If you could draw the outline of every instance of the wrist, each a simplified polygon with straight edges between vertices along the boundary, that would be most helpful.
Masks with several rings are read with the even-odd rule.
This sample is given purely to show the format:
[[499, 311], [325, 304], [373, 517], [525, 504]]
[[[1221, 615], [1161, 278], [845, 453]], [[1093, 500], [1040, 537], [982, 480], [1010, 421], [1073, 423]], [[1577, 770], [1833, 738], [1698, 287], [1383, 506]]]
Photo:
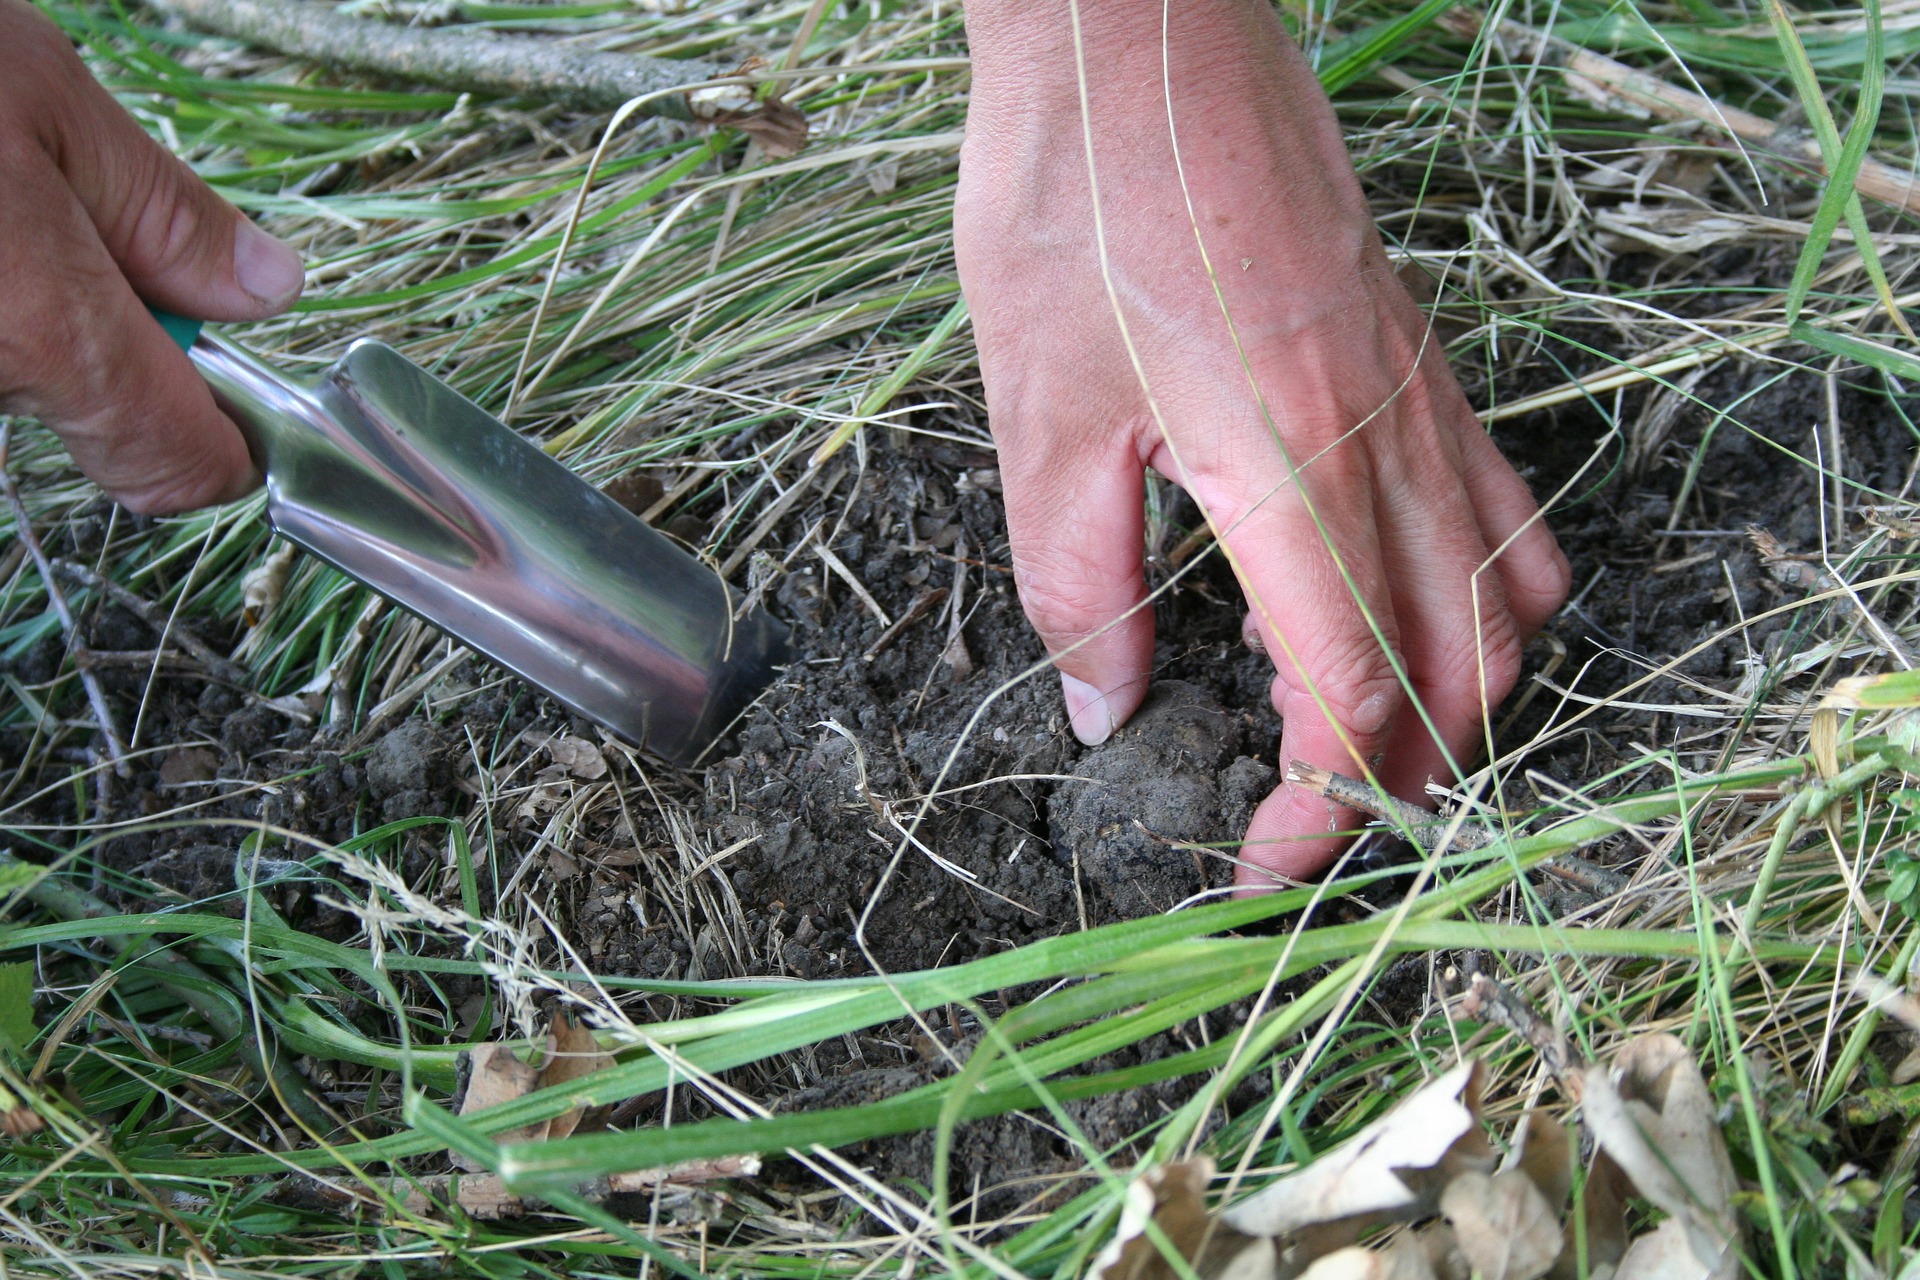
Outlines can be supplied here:
[[[1249, 50], [1278, 41], [1291, 45], [1271, 8], [1261, 0], [1184, 0], [1168, 9], [1154, 0], [1080, 0], [1078, 7], [1079, 52], [1093, 81], [1109, 90], [1150, 88], [1157, 100], [1164, 72], [1171, 71], [1176, 83], [1205, 83], [1206, 77], [1189, 74], [1210, 67], [1230, 74]], [[1078, 105], [1079, 87], [1074, 5], [1068, 0], [970, 0], [965, 10], [968, 39], [972, 55], [975, 96], [995, 96], [1002, 87], [1021, 96], [1027, 107]]]
[[1070, 0], [969, 0], [966, 19], [974, 66], [963, 174], [983, 180], [989, 171], [1001, 199], [1029, 184], [1051, 185], [1069, 179], [1063, 157], [1080, 153], [1083, 104], [1097, 153], [1107, 181], [1178, 191], [1172, 144], [1176, 131], [1187, 179], [1197, 196], [1217, 195], [1239, 204], [1257, 192], [1282, 224], [1371, 223], [1337, 123], [1317, 78], [1266, 0], [1181, 0], [1167, 7], [1155, 0], [1078, 0], [1078, 49]]

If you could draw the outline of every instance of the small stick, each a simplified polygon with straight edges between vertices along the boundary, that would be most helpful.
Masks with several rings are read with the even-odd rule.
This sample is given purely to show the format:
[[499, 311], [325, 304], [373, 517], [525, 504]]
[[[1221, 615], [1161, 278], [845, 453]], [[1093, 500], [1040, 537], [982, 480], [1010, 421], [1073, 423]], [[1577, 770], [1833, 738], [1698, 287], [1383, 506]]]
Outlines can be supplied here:
[[1907, 670], [1920, 669], [1920, 654], [1886, 623], [1865, 606], [1852, 587], [1812, 564], [1785, 551], [1783, 544], [1767, 530], [1758, 525], [1748, 525], [1747, 532], [1763, 562], [1775, 578], [1784, 585], [1806, 592], [1835, 593], [1856, 614], [1869, 633]]
[[1539, 869], [1567, 882], [1577, 888], [1603, 898], [1613, 897], [1626, 892], [1631, 883], [1628, 877], [1568, 852], [1540, 865]]
[[[60, 589], [52, 566], [34, 530], [10, 470], [11, 419], [0, 419], [0, 485], [12, 514], [17, 536], [35, 562], [72, 652], [77, 655], [87, 649], [68, 603]], [[77, 670], [106, 743], [115, 774], [123, 778], [130, 776], [125, 749], [96, 673], [91, 668], [76, 663]]]
[[[1580, 1072], [1585, 1064], [1560, 1033], [1519, 994], [1482, 972], [1474, 972], [1451, 1003], [1451, 1010], [1466, 1019], [1505, 1028], [1535, 1048], [1543, 1063], [1563, 1089], [1578, 1097]], [[1449, 987], [1459, 988], [1463, 980], [1459, 969], [1450, 966], [1442, 978]]]
[[56, 571], [83, 587], [104, 593], [110, 600], [134, 613], [160, 636], [173, 642], [218, 678], [236, 684], [245, 683], [246, 673], [234, 663], [216, 652], [176, 618], [170, 618], [168, 611], [125, 587], [81, 565], [67, 560], [55, 559], [50, 562]]
[[1442, 841], [1458, 851], [1485, 848], [1495, 842], [1499, 835], [1480, 826], [1462, 825], [1454, 829], [1451, 819], [1441, 818], [1419, 806], [1382, 793], [1366, 782], [1295, 760], [1288, 765], [1287, 781], [1307, 787], [1328, 799], [1410, 832], [1414, 839], [1430, 849]]
[[96, 670], [106, 668], [167, 666], [172, 667], [198, 667], [189, 656], [162, 649], [148, 650], [89, 650], [77, 651], [72, 657], [76, 668]]
[[[1517, 22], [1503, 19], [1497, 26], [1498, 33], [1534, 55], [1559, 65], [1570, 89], [1590, 98], [1600, 97], [1669, 121], [1691, 121], [1722, 128], [1758, 149], [1788, 163], [1824, 175], [1826, 166], [1817, 141], [1806, 130], [1785, 125], [1671, 85], [1661, 78]], [[1854, 182], [1859, 193], [1907, 212], [1920, 212], [1920, 174], [1867, 157]], [[1471, 39], [1483, 25], [1477, 15], [1456, 9], [1440, 19], [1442, 24]]]
[[842, 580], [859, 600], [878, 620], [883, 628], [891, 625], [893, 620], [849, 566], [821, 540], [816, 529], [812, 544], [816, 554], [827, 568]]
[[885, 630], [862, 655], [862, 662], [871, 661], [889, 646], [912, 625], [923, 618], [947, 599], [951, 590], [945, 586], [923, 591], [911, 602], [900, 618]]
[[213, 32], [324, 65], [491, 96], [535, 98], [578, 110], [611, 111], [634, 99], [648, 99], [638, 110], [650, 114], [691, 120], [695, 113], [686, 95], [672, 90], [729, 76], [728, 69], [708, 63], [609, 53], [532, 37], [509, 37], [476, 30], [400, 26], [346, 16], [325, 5], [283, 0], [155, 0], [158, 8]]

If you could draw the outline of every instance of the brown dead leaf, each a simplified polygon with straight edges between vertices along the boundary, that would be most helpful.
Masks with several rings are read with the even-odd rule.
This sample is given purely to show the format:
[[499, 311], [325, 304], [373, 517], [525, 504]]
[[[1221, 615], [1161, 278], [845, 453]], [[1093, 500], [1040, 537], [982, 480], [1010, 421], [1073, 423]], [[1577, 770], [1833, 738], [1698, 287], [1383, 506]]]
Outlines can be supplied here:
[[258, 627], [271, 614], [283, 595], [299, 549], [290, 541], [279, 540], [273, 550], [262, 563], [247, 572], [242, 579], [243, 620], [249, 628]]
[[581, 738], [572, 736], [560, 736], [551, 740], [547, 745], [552, 758], [571, 776], [585, 780], [597, 780], [606, 776], [609, 767], [598, 745]]
[[1349, 1218], [1412, 1219], [1432, 1212], [1444, 1178], [1432, 1173], [1455, 1157], [1477, 1164], [1484, 1139], [1478, 1132], [1481, 1071], [1478, 1062], [1466, 1062], [1429, 1082], [1353, 1138], [1226, 1212], [1223, 1220], [1246, 1235], [1280, 1236]]
[[1680, 1218], [1668, 1218], [1651, 1231], [1635, 1238], [1614, 1273], [1614, 1280], [1707, 1280], [1715, 1274], [1699, 1257], [1691, 1242], [1688, 1230]]
[[763, 1165], [760, 1156], [750, 1154], [696, 1159], [657, 1169], [631, 1171], [609, 1175], [607, 1181], [609, 1194], [633, 1194], [646, 1192], [661, 1186], [696, 1186], [721, 1180], [756, 1176]]
[[[565, 1010], [561, 1010], [554, 1018], [550, 1037], [553, 1047], [549, 1060], [539, 1075], [537, 1087], [543, 1089], [566, 1085], [614, 1065], [613, 1057], [601, 1049], [591, 1029], [573, 1021]], [[578, 1106], [550, 1120], [546, 1137], [554, 1139], [564, 1138], [574, 1133], [588, 1113], [588, 1108]]]
[[1442, 1219], [1427, 1223], [1412, 1234], [1411, 1238], [1418, 1246], [1428, 1267], [1437, 1280], [1471, 1280], [1471, 1267], [1459, 1248], [1457, 1239], [1451, 1227]]
[[1574, 1280], [1581, 1274], [1579, 1252], [1583, 1242], [1588, 1276], [1595, 1274], [1600, 1268], [1616, 1266], [1624, 1256], [1630, 1243], [1626, 1198], [1630, 1187], [1624, 1174], [1604, 1151], [1595, 1153], [1582, 1186], [1579, 1223], [1570, 1216], [1563, 1227], [1563, 1250], [1550, 1275], [1555, 1280]]
[[[463, 1117], [524, 1096], [536, 1088], [541, 1070], [517, 1057], [508, 1044], [490, 1043], [474, 1047], [469, 1054], [471, 1067], [466, 1091], [458, 1114]], [[536, 1140], [545, 1136], [549, 1122], [543, 1121], [492, 1135], [494, 1140], [503, 1143]], [[464, 1169], [477, 1170], [478, 1164], [456, 1153], [453, 1161]], [[549, 1037], [548, 1054], [552, 1046]]]
[[950, 636], [941, 655], [941, 660], [947, 664], [957, 679], [965, 679], [973, 672], [975, 664], [962, 632], [956, 629]]
[[1388, 1248], [1377, 1250], [1356, 1246], [1349, 1246], [1315, 1259], [1300, 1276], [1298, 1280], [1438, 1280], [1423, 1249], [1413, 1236], [1403, 1233]]
[[1537, 1109], [1529, 1112], [1516, 1131], [1512, 1153], [1505, 1166], [1523, 1172], [1541, 1192], [1555, 1215], [1564, 1213], [1570, 1201], [1573, 1181], [1573, 1148], [1568, 1126]]
[[177, 786], [208, 781], [216, 776], [219, 765], [219, 755], [211, 749], [203, 746], [174, 747], [163, 759], [158, 772], [161, 785]]
[[741, 117], [716, 119], [716, 123], [729, 124], [754, 138], [769, 157], [777, 159], [798, 155], [807, 145], [809, 130], [808, 118], [798, 109], [776, 97], [763, 100], [758, 109]]
[[1543, 1192], [1517, 1167], [1492, 1176], [1468, 1170], [1453, 1179], [1441, 1194], [1439, 1207], [1453, 1228], [1460, 1250], [1480, 1280], [1537, 1280], [1549, 1271], [1562, 1250], [1561, 1224]]
[[1200, 1158], [1151, 1168], [1128, 1185], [1115, 1238], [1094, 1260], [1090, 1272], [1099, 1280], [1176, 1280], [1179, 1272], [1146, 1229], [1150, 1221], [1202, 1280], [1273, 1280], [1279, 1259], [1273, 1240], [1247, 1236], [1211, 1216], [1204, 1195], [1215, 1169], [1211, 1159]]
[[1739, 1273], [1738, 1224], [1731, 1207], [1736, 1183], [1710, 1092], [1684, 1043], [1669, 1035], [1645, 1035], [1630, 1042], [1615, 1056], [1615, 1073], [1593, 1066], [1584, 1071], [1583, 1115], [1591, 1134], [1640, 1193], [1679, 1222], [1703, 1276], [1727, 1280]]
[[[498, 1175], [483, 1173], [392, 1180], [388, 1192], [400, 1197], [406, 1213], [417, 1216], [433, 1213], [451, 1191], [460, 1207], [474, 1218], [489, 1220], [516, 1217], [528, 1211], [524, 1199], [506, 1189]], [[575, 1190], [593, 1202], [600, 1202], [611, 1196], [687, 1190], [727, 1179], [754, 1177], [760, 1171], [761, 1161], [758, 1156], [748, 1155], [693, 1160], [659, 1169], [631, 1171], [588, 1182]]]
[[[475, 1173], [459, 1176], [455, 1190], [455, 1200], [463, 1210], [476, 1219], [489, 1220], [517, 1217], [524, 1213], [526, 1207], [521, 1197], [507, 1190], [502, 1179], [498, 1175], [490, 1173]], [[404, 1202], [411, 1213], [426, 1213], [431, 1207], [430, 1201], [419, 1188], [409, 1190]]]
[[0, 1134], [10, 1138], [24, 1137], [45, 1129], [45, 1120], [27, 1101], [15, 1095], [12, 1091], [0, 1085]]

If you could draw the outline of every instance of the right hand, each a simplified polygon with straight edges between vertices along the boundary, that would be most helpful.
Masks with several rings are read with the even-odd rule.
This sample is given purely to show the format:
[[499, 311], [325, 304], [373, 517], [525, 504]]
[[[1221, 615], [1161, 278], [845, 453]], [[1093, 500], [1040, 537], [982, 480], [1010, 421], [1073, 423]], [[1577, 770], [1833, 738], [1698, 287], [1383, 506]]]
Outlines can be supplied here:
[[142, 130], [91, 75], [60, 29], [24, 0], [0, 0], [0, 46], [8, 50], [0, 85], [0, 280], [7, 281], [7, 300], [0, 318], [0, 411], [36, 416], [56, 432], [80, 468], [121, 504], [146, 515], [180, 511], [242, 496], [260, 482], [240, 432], [219, 409], [194, 367], [147, 311], [145, 302], [183, 315], [216, 321], [254, 321], [283, 312], [300, 295], [304, 271], [295, 251], [258, 228]]
[[[1081, 0], [1086, 120], [1067, 0], [970, 0], [966, 11], [975, 67], [955, 215], [955, 241], [1005, 487], [1013, 570], [1027, 613], [1057, 661], [1072, 727], [1084, 743], [1100, 743], [1140, 706], [1154, 662], [1153, 618], [1143, 574], [1143, 474], [1148, 465], [1187, 489], [1223, 534], [1258, 634], [1277, 665], [1271, 700], [1285, 722], [1278, 756], [1357, 776], [1372, 772], [1390, 793], [1418, 800], [1428, 778], [1448, 782], [1482, 738], [1484, 713], [1514, 686], [1523, 643], [1565, 599], [1569, 571], [1530, 493], [1482, 429], [1388, 261], [1326, 97], [1267, 0]], [[1321, 874], [1360, 819], [1305, 787], [1285, 784], [1258, 808], [1245, 838], [1237, 879], [1250, 889]], [[1083, 139], [1090, 132], [1100, 170], [1104, 260]], [[1176, 167], [1165, 84], [1171, 84], [1182, 160]]]

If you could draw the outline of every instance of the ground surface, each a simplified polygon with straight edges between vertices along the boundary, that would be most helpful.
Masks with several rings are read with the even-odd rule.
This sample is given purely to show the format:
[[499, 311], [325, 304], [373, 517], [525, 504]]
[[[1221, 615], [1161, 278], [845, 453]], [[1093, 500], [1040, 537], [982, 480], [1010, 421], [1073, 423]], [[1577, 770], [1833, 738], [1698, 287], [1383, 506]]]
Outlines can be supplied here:
[[[960, 962], [1088, 924], [1165, 910], [1229, 879], [1225, 854], [1275, 777], [1267, 660], [1242, 646], [1234, 590], [1218, 557], [1208, 557], [1160, 597], [1154, 693], [1135, 720], [1099, 749], [1079, 746], [1013, 592], [993, 457], [903, 435], [875, 440], [865, 468], [787, 517], [799, 550], [762, 590], [795, 630], [800, 658], [727, 741], [705, 776], [642, 775], [610, 746], [605, 781], [529, 756], [525, 744], [593, 734], [470, 664], [453, 672], [450, 710], [321, 741], [294, 715], [200, 671], [105, 671], [106, 685], [130, 721], [143, 696], [150, 754], [111, 799], [121, 820], [196, 805], [174, 824], [111, 840], [104, 861], [160, 898], [236, 910], [240, 846], [260, 820], [331, 841], [409, 816], [492, 814], [493, 863], [479, 879], [486, 911], [523, 893], [598, 973], [631, 977], [838, 976]], [[1555, 683], [1600, 695], [1782, 599], [1740, 531], [1756, 521], [1801, 550], [1821, 545], [1821, 495], [1782, 450], [1806, 453], [1829, 412], [1824, 384], [1802, 374], [1748, 399], [1739, 426], [1715, 430], [1677, 537], [1666, 534], [1675, 493], [1711, 415], [1689, 406], [1638, 469], [1612, 464], [1553, 517], [1574, 566], [1577, 597], [1529, 653], [1535, 671], [1563, 646]], [[855, 1106], [941, 1075], [945, 1058], [913, 1028], [817, 1048], [784, 1087], [783, 1106]], [[1683, 741], [1694, 725], [1660, 710], [1614, 708], [1520, 764], [1571, 786], [1628, 763], [1628, 742]], [[967, 1184], [1077, 1167], [1070, 1144], [1046, 1126], [1017, 1116], [969, 1127], [954, 1160]], [[1559, 490], [1604, 431], [1579, 407], [1503, 426], [1500, 442], [1543, 496]], [[1848, 475], [1890, 493], [1905, 485], [1912, 443], [1881, 401], [1838, 391]], [[1793, 640], [1765, 621], [1696, 655], [1634, 700], [1668, 707], [1703, 701], [1687, 680], [1731, 690], [1747, 675], [1749, 649]], [[1102, 1147], [1124, 1140], [1192, 1086], [1183, 1083], [1075, 1107], [1079, 1121]], [[324, 890], [295, 880], [270, 895], [292, 924], [346, 939], [360, 927]], [[932, 1137], [869, 1144], [860, 1154], [885, 1174], [925, 1177]], [[109, 605], [90, 624], [95, 649], [137, 652], [154, 643], [136, 616]], [[421, 829], [401, 847], [397, 870], [426, 892], [444, 882], [442, 849]], [[1732, 364], [1696, 388], [1708, 403], [1728, 404], [1777, 371], [1763, 364]], [[1191, 509], [1169, 489], [1155, 585], [1193, 522]], [[1562, 705], [1543, 689], [1509, 728], [1503, 746], [1527, 740]], [[1411, 974], [1380, 997], [1411, 1016], [1426, 998], [1424, 976]], [[866, 589], [865, 600], [799, 539], [809, 529]], [[478, 991], [456, 978], [438, 994], [470, 1025]], [[38, 806], [47, 821], [70, 818], [75, 796], [55, 789]], [[26, 653], [14, 673], [32, 684], [58, 651]], [[87, 554], [83, 523], [59, 551]], [[971, 1030], [956, 1018], [949, 1027], [963, 1049]]]

